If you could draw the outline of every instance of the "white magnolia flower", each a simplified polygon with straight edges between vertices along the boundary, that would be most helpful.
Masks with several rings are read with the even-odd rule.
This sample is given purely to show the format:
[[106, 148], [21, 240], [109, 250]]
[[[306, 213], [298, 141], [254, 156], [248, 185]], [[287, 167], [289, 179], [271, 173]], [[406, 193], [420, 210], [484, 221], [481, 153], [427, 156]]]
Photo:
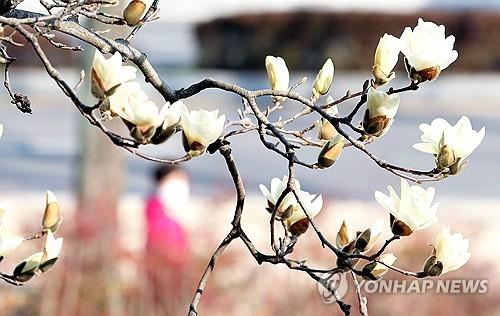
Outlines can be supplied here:
[[420, 124], [419, 129], [424, 133], [421, 137], [422, 143], [415, 144], [413, 147], [418, 150], [427, 153], [435, 154], [438, 169], [444, 169], [448, 168], [451, 174], [457, 174], [463, 167], [467, 157], [477, 148], [484, 138], [485, 132], [485, 126], [478, 132], [472, 129], [471, 123], [468, 117], [462, 116], [454, 126], [450, 125], [447, 121], [441, 118], [433, 120], [431, 124]]
[[148, 127], [157, 125], [159, 114], [159, 110], [155, 103], [148, 100], [148, 96], [142, 91], [140, 85], [136, 82], [130, 82], [120, 86], [110, 98], [110, 110], [128, 122], [139, 127]]
[[3, 135], [3, 133], [4, 129], [3, 124], [0, 124], [0, 139]]
[[464, 239], [461, 233], [450, 234], [450, 227], [446, 227], [437, 235], [434, 245], [436, 262], [440, 262], [442, 265], [442, 270], [441, 274], [459, 269], [461, 267], [470, 259], [471, 255], [469, 251], [469, 239]]
[[[309, 225], [309, 219], [298, 201], [293, 206], [292, 212], [290, 216], [285, 219], [285, 224], [288, 230], [293, 234], [298, 236], [302, 234], [308, 229]], [[318, 195], [311, 194], [305, 191], [300, 190], [298, 194], [300, 201], [305, 209], [308, 215], [312, 218], [318, 215], [322, 208], [323, 204], [323, 200], [321, 195], [317, 196]]]
[[[282, 220], [285, 224], [287, 228], [292, 234], [299, 235], [303, 233], [307, 230], [309, 224], [307, 216], [292, 192], [289, 192], [282, 200], [277, 209], [277, 220]], [[259, 187], [262, 193], [266, 198], [268, 202], [267, 211], [272, 212], [281, 195], [286, 188], [288, 183], [288, 177], [284, 176], [282, 180], [275, 178], [272, 179], [270, 189], [262, 184]], [[294, 178], [294, 185], [298, 192], [299, 197], [302, 204], [311, 218], [315, 217], [321, 210], [323, 203], [322, 195], [316, 196], [300, 189], [300, 182]]]
[[182, 101], [177, 101], [172, 104], [166, 103], [159, 114], [160, 120], [164, 120], [161, 124], [163, 130], [167, 130], [178, 125], [180, 122], [182, 113], [188, 110]]
[[[288, 177], [284, 176], [282, 180], [278, 178], [272, 178], [269, 190], [265, 185], [261, 184], [259, 186], [260, 190], [268, 202], [268, 209], [271, 213], [274, 207], [277, 203], [281, 195], [286, 188], [288, 181]], [[296, 203], [296, 200], [292, 192], [289, 192], [282, 200], [279, 206], [278, 205], [277, 215], [281, 216], [288, 208]], [[300, 184], [298, 180], [294, 179], [294, 184], [298, 191], [300, 189]]]
[[63, 242], [63, 238], [57, 238], [56, 240], [53, 234], [50, 230], [47, 233], [45, 245], [44, 250], [44, 255], [42, 261], [43, 262], [58, 258], [60, 252], [62, 248]]
[[[286, 64], [285, 60], [281, 57], [267, 56], [265, 60], [265, 64], [268, 76], [271, 86], [273, 90], [282, 91], [289, 91], [289, 71]], [[274, 101], [279, 101], [283, 99], [282, 97], [276, 97]]]
[[363, 128], [368, 135], [380, 137], [386, 134], [392, 124], [399, 107], [400, 99], [399, 95], [395, 94], [390, 95], [382, 91], [377, 90], [373, 88], [369, 88], [367, 96], [367, 107], [363, 122]]
[[379, 258], [378, 262], [373, 262], [368, 264], [364, 267], [363, 272], [368, 274], [372, 277], [369, 279], [379, 279], [390, 269], [386, 266], [392, 266], [397, 259], [397, 258], [394, 254], [390, 253], [386, 254], [384, 254]]
[[[137, 140], [143, 143], [148, 143], [155, 134], [158, 127], [163, 126], [167, 129], [173, 127], [169, 125], [175, 123], [175, 127], [180, 119], [183, 106], [182, 101], [174, 106], [166, 103], [160, 111], [155, 103], [149, 100], [147, 95], [142, 91], [140, 85], [136, 82], [127, 82], [118, 87], [113, 95], [109, 97], [109, 116], [118, 116], [122, 118], [129, 129], [133, 137]], [[166, 140], [166, 137], [161, 140]]]
[[100, 51], [96, 50], [95, 53], [91, 73], [91, 87], [93, 95], [99, 99], [103, 99], [114, 91], [114, 89], [121, 84], [136, 78], [136, 68], [132, 66], [122, 66], [122, 55], [116, 51], [113, 56], [107, 59], [102, 55]]
[[437, 222], [436, 213], [440, 203], [431, 204], [435, 194], [435, 189], [431, 187], [426, 190], [421, 187], [416, 185], [410, 186], [406, 180], [401, 179], [401, 191], [400, 198], [392, 187], [388, 185], [389, 196], [377, 191], [375, 193], [375, 198], [379, 204], [389, 212], [395, 218], [391, 224], [393, 233], [397, 235], [407, 236], [414, 231], [426, 228]]
[[398, 61], [398, 57], [400, 52], [400, 39], [389, 34], [385, 34], [380, 39], [376, 49], [374, 60], [373, 70], [372, 71], [375, 78], [375, 84], [379, 85], [383, 85], [387, 83], [391, 80], [395, 78], [395, 74], [393, 70]]
[[334, 73], [334, 65], [331, 59], [328, 59], [324, 64], [322, 68], [317, 75], [313, 85], [312, 91], [313, 95], [313, 99], [318, 99], [322, 95], [324, 95], [328, 93], [331, 87], [333, 79]]
[[167, 102], [163, 107], [159, 113], [158, 117], [157, 126], [157, 130], [152, 140], [152, 144], [157, 144], [161, 143], [165, 141], [179, 129], [181, 118], [183, 112], [187, 112], [187, 108], [182, 101], [178, 101], [171, 104]]
[[202, 110], [189, 112], [186, 110], [181, 112], [181, 125], [183, 130], [184, 140], [184, 149], [194, 157], [203, 154], [208, 146], [217, 140], [220, 136], [224, 128], [225, 120], [225, 115], [218, 116], [219, 110], [211, 111]]
[[420, 18], [417, 25], [413, 30], [408, 26], [401, 35], [401, 51], [405, 56], [409, 64], [414, 70], [410, 75], [411, 79], [418, 82], [436, 79], [440, 72], [446, 68], [458, 58], [458, 52], [453, 49], [455, 38], [453, 35], [445, 37], [445, 27], [442, 25], [439, 26], [432, 22], [426, 22]]

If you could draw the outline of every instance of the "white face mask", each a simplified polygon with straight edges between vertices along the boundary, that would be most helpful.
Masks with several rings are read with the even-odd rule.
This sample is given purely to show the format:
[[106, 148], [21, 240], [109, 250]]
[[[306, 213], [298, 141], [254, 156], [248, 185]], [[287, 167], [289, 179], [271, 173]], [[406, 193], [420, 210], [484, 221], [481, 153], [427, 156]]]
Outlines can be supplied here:
[[169, 214], [175, 216], [182, 216], [182, 214], [186, 212], [186, 207], [187, 209], [190, 193], [190, 187], [188, 181], [184, 179], [178, 178], [172, 178], [174, 179], [169, 179], [160, 184], [156, 192], [166, 209]]

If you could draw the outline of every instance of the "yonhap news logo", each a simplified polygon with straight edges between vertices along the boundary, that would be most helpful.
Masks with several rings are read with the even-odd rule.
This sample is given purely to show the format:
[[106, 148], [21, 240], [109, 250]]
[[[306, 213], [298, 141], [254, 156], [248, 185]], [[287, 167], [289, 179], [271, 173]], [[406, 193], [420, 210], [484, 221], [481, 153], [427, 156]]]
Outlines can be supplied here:
[[[364, 279], [359, 281], [359, 287], [362, 293], [367, 294], [406, 294], [410, 295], [430, 293], [451, 295], [456, 294], [469, 294], [474, 295], [487, 294], [489, 281], [485, 279], [419, 279], [405, 280], [383, 279], [376, 281], [369, 281]], [[317, 285], [318, 291], [324, 304], [331, 304], [344, 297], [347, 293], [349, 289], [349, 285], [354, 286], [347, 281], [346, 273], [325, 273], [321, 275]]]
[[325, 273], [320, 276], [317, 284], [318, 292], [320, 293], [323, 304], [331, 304], [343, 298], [347, 292], [349, 287], [348, 282], [344, 273]]

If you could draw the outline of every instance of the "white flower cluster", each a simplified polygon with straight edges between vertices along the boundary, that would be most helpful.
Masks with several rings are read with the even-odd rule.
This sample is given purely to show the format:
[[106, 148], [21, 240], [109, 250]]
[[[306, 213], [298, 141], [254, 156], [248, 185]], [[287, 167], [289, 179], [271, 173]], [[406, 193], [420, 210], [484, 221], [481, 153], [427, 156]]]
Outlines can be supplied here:
[[394, 70], [401, 52], [405, 57], [405, 64], [410, 78], [415, 86], [422, 82], [436, 79], [440, 73], [458, 58], [458, 53], [453, 48], [455, 39], [453, 35], [445, 37], [445, 26], [439, 25], [419, 19], [417, 25], [413, 30], [409, 27], [405, 28], [400, 38], [387, 34], [380, 38], [375, 54], [372, 71], [374, 78], [372, 85], [368, 92], [367, 108], [363, 122], [364, 131], [371, 137], [381, 137], [388, 131], [393, 121], [398, 109], [400, 101], [399, 97], [388, 92], [378, 91], [378, 87], [386, 84], [396, 77]]
[[[136, 80], [136, 68], [123, 65], [122, 56], [117, 52], [109, 60], [96, 50], [91, 76], [92, 92], [98, 99], [102, 115], [110, 118], [119, 116], [128, 128], [132, 137], [142, 144], [160, 144], [182, 129], [184, 150], [192, 157], [202, 155], [222, 134], [225, 124], [225, 115], [220, 116], [218, 111], [189, 111], [181, 101], [166, 104], [160, 109], [142, 90]], [[451, 35], [446, 37], [444, 26], [419, 19], [416, 28], [406, 27], [399, 38], [386, 33], [381, 37], [375, 51], [371, 85], [364, 88], [359, 106], [367, 104], [360, 127], [349, 126], [363, 135], [359, 140], [367, 142], [386, 135], [393, 123], [400, 105], [399, 91], [416, 90], [421, 83], [437, 79], [439, 74], [458, 58], [458, 53], [453, 48], [455, 38]], [[469, 119], [463, 116], [454, 127], [443, 119], [436, 119], [430, 124], [420, 124], [422, 142], [414, 145], [415, 149], [434, 155], [436, 164], [435, 173], [446, 176], [456, 174], [462, 170], [469, 156], [481, 142], [485, 133], [484, 127], [478, 132], [473, 130]], [[375, 199], [390, 215], [390, 228], [395, 240], [431, 226], [437, 222], [438, 203], [433, 203], [435, 192], [434, 188], [425, 189], [419, 186], [411, 186], [402, 178], [400, 195], [389, 185], [387, 195], [379, 191], [375, 192]], [[269, 188], [261, 184], [260, 189], [267, 201], [267, 209], [277, 221], [282, 222], [288, 236], [298, 237], [307, 231], [313, 218], [319, 214], [323, 206], [322, 196], [303, 191], [298, 180], [285, 178], [273, 178]], [[336, 163], [346, 143], [338, 129], [339, 122], [350, 123], [356, 112], [342, 119], [338, 119], [339, 112], [334, 99], [329, 95], [319, 111], [322, 116], [309, 130], [315, 127], [318, 133], [320, 152], [315, 166], [326, 169]], [[433, 253], [426, 261], [421, 272], [423, 276], [436, 276], [458, 269], [470, 259], [469, 241], [460, 234], [451, 234], [449, 228], [444, 228], [435, 240]], [[375, 247], [383, 232], [384, 222], [380, 219], [373, 226], [353, 233], [345, 220], [337, 233], [336, 248], [352, 256], [340, 259], [337, 263], [340, 268], [353, 267]], [[276, 109], [280, 108], [290, 93], [297, 85], [290, 87], [290, 73], [283, 57], [266, 56], [265, 65]], [[317, 74], [311, 88], [310, 103], [314, 104], [331, 90], [335, 69], [332, 59], [327, 59]], [[383, 253], [384, 247], [361, 269], [365, 278], [376, 280], [382, 277], [398, 258], [393, 253]], [[411, 84], [405, 89], [382, 91], [382, 87], [396, 77], [395, 69], [401, 52], [404, 56], [405, 65]], [[143, 1], [135, 0], [137, 12], [132, 12], [132, 8], [127, 8], [128, 15], [126, 19], [129, 25], [137, 25], [143, 13]], [[41, 254], [35, 254], [20, 268], [16, 268], [18, 273], [26, 272], [26, 266], [33, 270], [32, 262], [43, 261]], [[5, 237], [5, 250], [10, 250], [23, 240]], [[53, 258], [56, 251], [46, 250], [43, 258]], [[55, 241], [50, 241], [52, 249], [61, 249]], [[54, 240], [50, 229], [46, 241]]]
[[374, 58], [373, 74], [375, 78], [375, 84], [379, 85], [383, 85], [395, 78], [395, 74], [393, 70], [398, 61], [398, 57], [400, 52], [404, 55], [410, 78], [416, 83], [433, 80], [437, 78], [441, 71], [445, 69], [458, 58], [458, 52], [453, 49], [455, 38], [453, 35], [445, 37], [445, 27], [431, 22], [427, 22], [420, 18], [417, 25], [413, 30], [409, 27], [406, 27], [399, 39], [386, 33], [379, 41]]
[[[380, 39], [376, 49], [372, 71], [374, 78], [366, 93], [366, 108], [362, 122], [363, 140], [369, 140], [384, 136], [389, 130], [399, 109], [400, 101], [399, 95], [390, 90], [386, 92], [378, 89], [396, 77], [394, 69], [398, 62], [399, 54], [403, 53], [408, 74], [412, 82], [411, 88], [417, 88], [420, 83], [436, 79], [440, 73], [458, 58], [458, 53], [453, 48], [455, 39], [453, 35], [445, 37], [445, 26], [419, 19], [417, 25], [413, 30], [408, 26], [399, 38], [389, 34], [384, 34]], [[434, 154], [437, 165], [437, 171], [445, 175], [454, 175], [463, 169], [466, 159], [481, 142], [484, 135], [484, 126], [479, 132], [473, 131], [469, 119], [465, 116], [453, 127], [443, 119], [434, 120], [431, 125], [423, 124], [419, 127], [424, 134], [422, 138], [423, 143], [413, 146], [418, 150]], [[335, 128], [327, 118], [321, 118], [316, 124], [323, 147], [318, 156], [317, 165], [322, 168], [327, 168], [333, 165], [339, 157], [344, 147], [345, 139], [337, 133]], [[290, 83], [290, 75], [285, 60], [281, 57], [267, 56], [265, 64], [272, 89], [281, 92], [288, 92]], [[329, 58], [318, 73], [312, 87], [312, 95], [311, 99], [314, 103], [322, 96], [328, 94], [332, 85], [334, 74], [334, 64]], [[338, 115], [338, 110], [334, 104], [334, 99], [329, 96], [323, 108], [330, 116], [334, 117]], [[276, 102], [282, 103], [285, 98], [282, 94], [274, 98]]]
[[136, 79], [136, 69], [131, 66], [124, 66], [122, 62], [122, 56], [117, 52], [107, 60], [100, 52], [96, 50], [92, 68], [91, 85], [93, 95], [100, 100], [100, 109], [103, 116], [109, 118], [119, 116], [129, 130], [132, 137], [141, 144], [159, 144], [164, 142], [171, 136], [179, 131], [183, 130], [183, 141], [185, 150], [193, 157], [203, 154], [209, 145], [218, 139], [222, 133], [225, 123], [225, 115], [219, 116], [217, 111], [189, 111], [182, 101], [178, 101], [172, 104], [166, 102], [160, 110], [155, 103], [149, 99], [147, 94], [143, 92], [139, 83], [131, 80]]
[[[437, 222], [436, 214], [439, 204], [432, 204], [435, 192], [434, 188], [424, 189], [418, 186], [410, 186], [405, 180], [401, 180], [401, 196], [397, 195], [393, 188], [389, 185], [389, 197], [378, 191], [375, 194], [376, 199], [391, 215], [391, 228], [394, 235], [399, 236], [408, 236], [414, 232], [428, 227]], [[275, 215], [276, 220], [282, 221], [286, 228], [292, 235], [299, 236], [307, 231], [309, 224], [309, 218], [313, 218], [319, 214], [323, 206], [323, 200], [321, 195], [317, 196], [301, 190], [300, 182], [294, 178], [293, 186], [298, 191], [299, 201], [291, 191], [285, 193], [289, 180], [286, 176], [281, 179], [275, 178], [271, 180], [271, 184], [269, 188], [261, 184], [260, 189], [268, 204], [267, 210]], [[468, 240], [464, 240], [461, 234], [450, 234], [449, 228], [445, 228], [438, 236], [434, 245], [435, 250], [433, 265], [426, 264], [425, 272], [434, 271], [428, 275], [434, 276], [458, 269], [466, 263], [470, 257], [468, 250]], [[346, 252], [356, 254], [366, 253], [373, 249], [382, 234], [384, 223], [380, 219], [372, 227], [354, 234], [346, 222], [344, 221], [337, 235], [336, 246]], [[376, 262], [365, 266], [365, 272], [372, 275], [376, 279], [380, 278], [388, 269], [385, 265], [393, 265], [397, 257], [392, 254], [384, 254], [377, 260], [385, 263]], [[434, 264], [443, 267], [438, 273]]]
[[[415, 231], [427, 228], [434, 224], [438, 221], [436, 214], [440, 203], [432, 203], [436, 191], [431, 187], [426, 190], [416, 185], [410, 186], [407, 181], [402, 179], [401, 182], [401, 192], [399, 197], [391, 186], [388, 187], [389, 192], [389, 196], [377, 191], [375, 197], [379, 204], [391, 214], [390, 219], [391, 230], [395, 236], [409, 236]], [[464, 239], [460, 233], [451, 234], [448, 227], [443, 229], [437, 237], [434, 246], [434, 253], [426, 262], [424, 266], [424, 273], [429, 276], [437, 276], [447, 272], [456, 270], [461, 267], [469, 260], [471, 255], [469, 251], [469, 239]]]
[[[399, 52], [403, 53], [410, 78], [415, 86], [422, 82], [436, 79], [441, 71], [445, 69], [458, 58], [458, 53], [453, 48], [455, 39], [453, 35], [445, 37], [445, 26], [419, 19], [417, 25], [413, 30], [407, 26], [399, 39], [386, 33], [380, 40], [376, 49], [373, 70], [373, 88], [369, 88], [368, 95], [367, 108], [363, 122], [363, 127], [366, 134], [372, 137], [381, 137], [387, 132], [393, 121], [398, 109], [400, 101], [398, 96], [390, 93], [376, 90], [376, 88], [387, 83], [395, 77], [393, 70], [398, 60]], [[418, 150], [435, 155], [438, 172], [448, 175], [456, 174], [463, 169], [466, 159], [481, 142], [484, 136], [484, 127], [478, 132], [472, 129], [469, 118], [463, 116], [455, 126], [451, 126], [448, 122], [440, 118], [433, 121], [430, 125], [421, 123], [420, 128], [423, 133], [421, 138], [423, 142], [414, 146]]]

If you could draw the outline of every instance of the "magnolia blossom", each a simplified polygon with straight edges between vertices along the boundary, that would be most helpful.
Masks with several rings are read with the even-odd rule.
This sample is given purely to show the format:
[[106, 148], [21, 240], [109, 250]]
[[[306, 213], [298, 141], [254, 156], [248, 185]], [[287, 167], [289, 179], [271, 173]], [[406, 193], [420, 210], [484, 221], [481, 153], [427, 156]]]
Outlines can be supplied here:
[[132, 136], [137, 140], [143, 143], [148, 143], [152, 137], [156, 132], [158, 127], [165, 123], [165, 119], [169, 114], [169, 120], [167, 123], [167, 127], [171, 120], [179, 120], [181, 109], [177, 106], [171, 108], [170, 104], [165, 104], [161, 111], [160, 111], [155, 103], [149, 100], [147, 95], [141, 89], [140, 85], [136, 82], [130, 82], [121, 85], [109, 99], [109, 116], [117, 115], [122, 118], [129, 129]]
[[180, 127], [181, 116], [183, 112], [187, 112], [187, 108], [182, 101], [178, 101], [172, 104], [167, 102], [163, 107], [159, 113], [157, 122], [158, 126], [154, 136], [151, 141], [154, 144], [159, 144], [165, 141], [178, 130], [179, 125]]
[[220, 136], [224, 128], [225, 120], [225, 115], [218, 116], [219, 110], [211, 111], [202, 110], [189, 112], [186, 110], [181, 112], [181, 124], [183, 131], [183, 142], [185, 150], [194, 157], [203, 154], [208, 146], [217, 140]]
[[[265, 185], [261, 184], [259, 186], [260, 190], [268, 202], [268, 211], [272, 212], [278, 201], [281, 195], [286, 188], [288, 183], [288, 177], [284, 176], [282, 180], [278, 178], [272, 178], [269, 190]], [[282, 200], [280, 204], [277, 209], [278, 220], [282, 214], [292, 205], [296, 203], [296, 200], [293, 194], [293, 192], [289, 192]], [[294, 179], [294, 186], [300, 191], [300, 184], [298, 180]]]
[[417, 25], [413, 30], [407, 26], [401, 36], [401, 51], [405, 56], [409, 65], [411, 66], [410, 79], [419, 82], [436, 79], [440, 72], [446, 68], [458, 58], [458, 52], [453, 49], [455, 38], [453, 35], [445, 37], [445, 27], [442, 25], [439, 26], [432, 22], [426, 22], [420, 18]]
[[111, 95], [117, 87], [121, 84], [136, 78], [136, 68], [132, 66], [122, 66], [122, 57], [119, 52], [115, 52], [113, 56], [107, 59], [102, 55], [100, 51], [96, 50], [95, 53], [91, 73], [91, 87], [93, 95], [99, 99], [103, 99], [107, 96]]
[[331, 59], [328, 59], [324, 64], [322, 68], [317, 75], [313, 85], [312, 91], [313, 95], [313, 99], [316, 99], [323, 95], [327, 94], [331, 87], [333, 79], [334, 73], [334, 65]]
[[[435, 263], [439, 268], [441, 274], [459, 269], [461, 267], [470, 259], [471, 255], [469, 251], [469, 239], [464, 239], [461, 233], [457, 233], [451, 234], [449, 227], [445, 227], [437, 236], [434, 245], [434, 253]], [[429, 269], [430, 265], [427, 267], [429, 271], [432, 267]]]
[[[297, 200], [293, 192], [289, 192], [282, 198], [281, 202], [277, 208], [276, 215], [277, 220], [282, 220], [290, 232], [295, 235], [300, 235], [306, 231], [309, 225], [308, 219], [306, 214]], [[266, 198], [268, 202], [267, 210], [272, 213], [280, 197], [287, 187], [288, 181], [288, 177], [284, 176], [282, 180], [275, 178], [272, 179], [270, 189], [262, 184], [259, 187], [262, 193]], [[294, 185], [298, 193], [299, 199], [310, 217], [314, 217], [320, 212], [323, 205], [323, 200], [321, 195], [317, 196], [309, 193], [300, 189], [300, 182], [294, 178]]]
[[369, 279], [377, 280], [381, 278], [388, 270], [388, 266], [392, 266], [397, 259], [397, 258], [394, 254], [390, 253], [386, 254], [384, 254], [379, 258], [378, 262], [373, 262], [368, 264], [363, 268], [363, 272], [368, 275], [369, 275]]
[[[289, 87], [289, 71], [286, 64], [285, 60], [281, 57], [267, 56], [265, 60], [265, 64], [268, 76], [271, 86], [273, 90], [282, 91], [288, 91]], [[275, 102], [283, 100], [283, 97], [276, 97]]]
[[363, 127], [366, 133], [371, 136], [380, 137], [386, 134], [392, 124], [399, 107], [400, 99], [399, 95], [395, 94], [390, 95], [382, 91], [379, 91], [373, 88], [368, 89], [367, 102], [367, 108], [364, 116]]
[[390, 212], [393, 218], [391, 225], [392, 230], [395, 235], [408, 236], [414, 231], [424, 229], [437, 222], [436, 214], [439, 203], [431, 204], [435, 194], [435, 189], [431, 187], [426, 190], [416, 185], [410, 186], [406, 180], [401, 179], [401, 191], [400, 198], [392, 187], [388, 185], [389, 196], [377, 191], [375, 193], [375, 198], [380, 205]]
[[0, 139], [3, 135], [3, 133], [4, 129], [3, 124], [0, 124]]
[[139, 83], [135, 82], [131, 82], [121, 85], [109, 99], [111, 115], [117, 115], [131, 124], [142, 126], [151, 126], [157, 123], [159, 111], [157, 106], [153, 102], [148, 100], [148, 96], [143, 92]]
[[[321, 195], [317, 196], [318, 195], [311, 194], [305, 191], [299, 191], [298, 194], [302, 207], [298, 201], [293, 204], [291, 215], [284, 220], [285, 224], [288, 230], [293, 234], [298, 236], [304, 233], [308, 229], [309, 225], [309, 220], [304, 210], [306, 211], [308, 215], [312, 218], [318, 215], [322, 208], [323, 204], [323, 200]], [[305, 208], [303, 210], [302, 206]]]
[[462, 170], [468, 156], [477, 148], [484, 138], [485, 132], [485, 126], [478, 132], [472, 129], [471, 123], [468, 117], [462, 116], [455, 126], [450, 125], [447, 121], [441, 118], [433, 120], [431, 124], [420, 124], [419, 129], [424, 133], [421, 137], [422, 143], [415, 144], [413, 147], [418, 150], [426, 153], [430, 153], [435, 155], [438, 169], [447, 171], [451, 174], [455, 174]]
[[398, 57], [400, 52], [400, 40], [393, 36], [388, 34], [384, 34], [380, 39], [376, 49], [373, 68], [372, 72], [375, 78], [375, 85], [383, 85], [387, 83], [391, 80], [395, 78], [395, 74], [393, 70], [398, 61]]

